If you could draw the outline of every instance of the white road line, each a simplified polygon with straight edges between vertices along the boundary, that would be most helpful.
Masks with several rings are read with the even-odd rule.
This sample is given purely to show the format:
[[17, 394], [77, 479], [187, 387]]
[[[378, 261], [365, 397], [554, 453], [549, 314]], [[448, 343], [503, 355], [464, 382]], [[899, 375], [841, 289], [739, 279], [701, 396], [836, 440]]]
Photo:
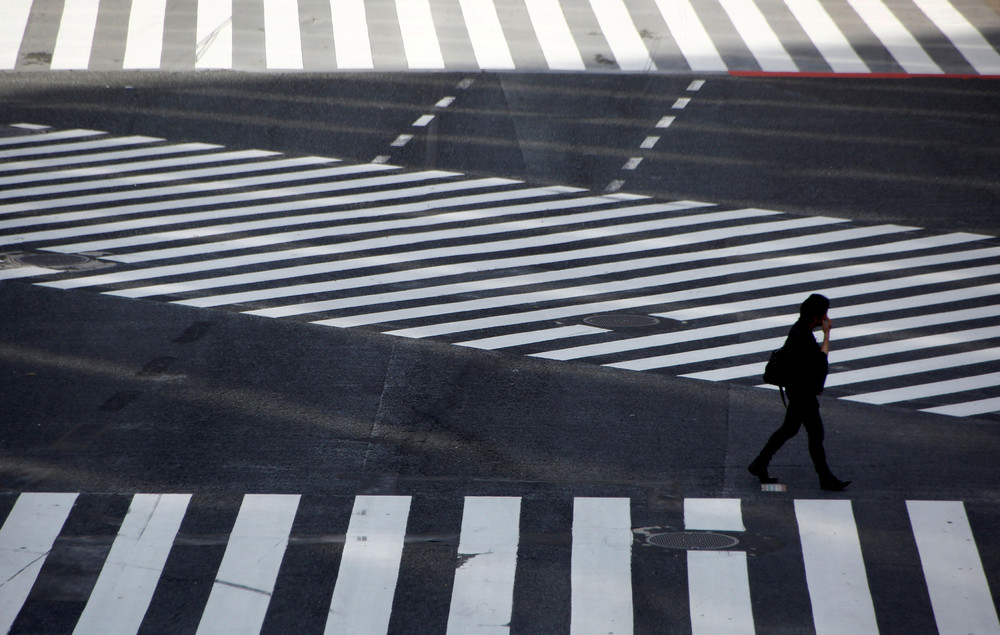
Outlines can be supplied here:
[[914, 0], [915, 3], [928, 18], [938, 27], [979, 74], [986, 75], [1000, 75], [1000, 55], [991, 46], [976, 27], [969, 23], [963, 15], [947, 0]]
[[630, 500], [626, 498], [579, 498], [574, 499], [571, 566], [571, 635], [598, 634], [629, 634], [633, 632], [633, 616], [631, 558], [632, 534], [631, 527]]
[[560, 339], [585, 336], [608, 332], [608, 330], [584, 325], [573, 325], [569, 326], [541, 329], [534, 331], [524, 332], [466, 341], [454, 343], [457, 345], [484, 350], [493, 350]]
[[[751, 635], [755, 632], [750, 593], [746, 551], [687, 551], [688, 581], [692, 630], [693, 635], [715, 635], [719, 633], [738, 635]], [[740, 499], [700, 499], [686, 498], [684, 502], [684, 521], [686, 530], [745, 532], [742, 516]]]
[[719, 0], [736, 29], [764, 72], [795, 72], [799, 69], [782, 44], [753, 0]]
[[[391, 322], [418, 317], [439, 316], [484, 308], [496, 308], [541, 302], [564, 301], [610, 293], [621, 293], [666, 285], [750, 272], [784, 268], [805, 264], [813, 265], [839, 259], [857, 258], [866, 255], [882, 255], [901, 250], [934, 248], [938, 240], [928, 238], [860, 248], [735, 263], [589, 284], [449, 303], [445, 303], [321, 321], [316, 323], [341, 327]], [[624, 304], [629, 307], [701, 298], [806, 282], [897, 270], [904, 268], [943, 264], [969, 259], [993, 257], [1000, 254], [1000, 247], [950, 254], [911, 258], [782, 275], [707, 287], [698, 287], [656, 296], [657, 302], [647, 302], [648, 298], [611, 301], [609, 307]], [[508, 325], [519, 323], [528, 313], [506, 315]], [[583, 314], [578, 307], [567, 306], [558, 310], [569, 311], [564, 317]]]
[[99, 9], [99, 0], [66, 0], [55, 45], [53, 49], [50, 68], [54, 70], [84, 70], [88, 68]]
[[848, 633], [854, 635], [879, 634], [852, 506], [850, 500], [796, 500], [794, 504], [798, 524], [807, 583], [812, 605], [814, 624], [818, 635], [830, 635]]
[[[283, 169], [289, 166], [275, 162], [260, 162], [255, 164], [240, 164], [229, 166], [191, 170], [184, 170], [129, 177], [106, 178], [98, 180], [76, 180], [85, 178], [114, 175], [118, 173], [116, 166], [107, 166], [100, 168], [83, 168], [76, 170], [47, 173], [39, 176], [57, 179], [74, 179], [71, 183], [0, 190], [0, 199], [36, 196], [52, 196], [58, 194], [119, 187], [132, 187], [154, 183], [245, 173], [258, 165], [262, 170], [275, 169]], [[277, 153], [257, 151], [242, 151], [159, 161], [141, 162], [124, 166], [126, 170], [142, 170], [210, 162], [224, 163], [228, 161], [249, 160], [272, 156]]]
[[619, 0], [590, 0], [590, 5], [618, 65], [622, 71], [655, 71], [656, 67], [623, 1]]
[[[214, 150], [222, 147], [212, 144], [190, 143], [166, 146], [159, 146], [134, 150], [128, 150], [42, 159], [0, 163], [0, 173], [7, 172], [34, 170], [102, 162], [111, 162], [153, 156], [181, 153], [190, 153]], [[44, 180], [46, 173], [42, 172], [28, 175], [24, 178], [31, 180]], [[118, 166], [109, 165], [107, 169], [113, 169]], [[124, 165], [119, 164], [120, 169], [126, 169]]]
[[905, 71], [912, 74], [939, 74], [943, 72], [894, 14], [881, 0], [847, 0], [852, 7]]
[[0, 280], [6, 280], [50, 274], [59, 273], [57, 270], [30, 266], [25, 267], [21, 267], [5, 269], [0, 269]]
[[344, 548], [325, 631], [327, 635], [338, 635], [346, 633], [365, 633], [375, 635], [387, 632], [398, 575], [411, 499], [409, 496], [357, 496], [345, 540]]
[[132, 0], [123, 64], [123, 70], [142, 69], [158, 69], [161, 64], [162, 49], [165, 23], [167, 0]]
[[11, 70], [15, 68], [24, 35], [31, 12], [32, 0], [8, 0], [0, 5], [0, 69]]
[[942, 635], [963, 635], [971, 632], [980, 635], [998, 635], [1000, 630], [997, 613], [963, 503], [959, 501], [907, 501], [907, 507], [938, 629]]
[[[893, 377], [898, 377], [995, 361], [1000, 358], [1000, 348], [990, 348], [914, 360], [893, 364], [887, 364], [876, 367], [830, 374], [826, 384], [830, 387], [883, 379]], [[983, 339], [987, 339], [989, 334], [983, 332]], [[994, 326], [993, 331], [998, 331]]]
[[870, 69], [857, 54], [847, 39], [831, 18], [819, 0], [784, 0], [786, 5], [833, 71], [837, 73], [869, 73]]
[[524, 0], [537, 39], [547, 63], [549, 70], [585, 70], [585, 66], [561, 8], [557, 0]]
[[516, 68], [497, 14], [495, 5], [492, 0], [460, 0], [460, 5], [473, 49], [479, 68], [483, 70], [510, 70]]
[[[107, 134], [100, 131], [84, 129], [72, 129], [28, 134], [22, 134], [14, 136], [0, 138], [0, 146], [7, 146], [33, 144], [46, 144], [52, 141], [59, 141], [69, 139], [75, 139], [87, 137], [99, 137]], [[0, 158], [9, 156], [6, 151], [0, 155]], [[43, 130], [46, 128], [38, 128]]]
[[187, 494], [136, 494], [109, 553], [94, 588], [74, 630], [76, 635], [137, 632], [148, 607], [191, 497]]
[[303, 58], [300, 31], [298, 4], [297, 0], [263, 0], [263, 6], [265, 41], [265, 53], [267, 68], [274, 69], [301, 70], [303, 66]]
[[879, 405], [913, 400], [936, 396], [958, 393], [985, 388], [1000, 387], [1000, 372], [962, 377], [956, 379], [932, 382], [899, 388], [883, 390], [842, 397], [846, 400]]
[[195, 69], [231, 69], [233, 65], [233, 11], [232, 0], [198, 0], [197, 11], [196, 36], [196, 54]]
[[223, 633], [255, 633], [261, 630], [300, 500], [300, 495], [261, 495], [247, 494], [244, 498], [232, 531], [209, 598], [197, 630], [198, 634]]
[[7, 633], [13, 624], [25, 601], [43, 565], [77, 498], [76, 493], [21, 493], [0, 529], [0, 612], [0, 632]]
[[691, 70], [697, 72], [724, 72], [728, 69], [689, 0], [656, 0], [656, 4], [669, 30]]
[[[5, 215], [16, 213], [88, 205], [99, 205], [142, 198], [164, 197], [220, 190], [267, 185], [273, 183], [281, 183], [337, 177], [361, 171], [372, 171], [381, 167], [368, 164], [347, 166], [250, 177], [188, 184], [176, 186], [110, 192], [101, 194], [48, 199], [0, 206], [0, 214]], [[313, 157], [306, 157], [257, 162], [211, 169], [217, 174], [228, 174], [251, 173], [300, 167], [329, 162]], [[140, 182], [145, 177], [126, 177]], [[10, 221], [4, 221], [4, 228], [13, 226]], [[34, 217], [23, 220], [31, 221]]]
[[330, 0], [332, 22], [337, 68], [344, 69], [371, 70], [374, 66], [366, 14], [364, 0]]
[[988, 398], [985, 399], [944, 406], [922, 409], [923, 412], [961, 417], [973, 416], [996, 412], [1000, 411], [1000, 398]]
[[[77, 152], [87, 150], [141, 144], [162, 141], [162, 139], [139, 136], [118, 138], [106, 138], [90, 141], [31, 147], [0, 151], [0, 159], [4, 159], [25, 156]], [[4, 164], [0, 163], [0, 172], [4, 169]]]
[[405, 53], [409, 69], [444, 69], [444, 63], [432, 16], [429, 0], [396, 0], [395, 4]]
[[480, 497], [466, 496], [458, 553], [459, 565], [456, 571], [451, 599], [447, 629], [448, 634], [460, 635], [481, 633], [495, 635], [509, 632], [513, 605], [514, 584], [520, 529], [520, 511], [521, 499], [517, 497]]

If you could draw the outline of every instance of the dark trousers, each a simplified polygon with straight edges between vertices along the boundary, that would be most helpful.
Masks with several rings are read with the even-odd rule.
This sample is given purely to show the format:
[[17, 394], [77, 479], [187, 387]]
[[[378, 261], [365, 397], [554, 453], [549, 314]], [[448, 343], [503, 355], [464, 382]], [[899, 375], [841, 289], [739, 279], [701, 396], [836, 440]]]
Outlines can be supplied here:
[[819, 411], [818, 397], [807, 392], [786, 391], [788, 402], [788, 406], [782, 426], [773, 433], [755, 461], [757, 465], [766, 468], [776, 452], [804, 426], [808, 436], [808, 449], [816, 471], [822, 481], [835, 478], [827, 464], [823, 445], [824, 437], [824, 430]]

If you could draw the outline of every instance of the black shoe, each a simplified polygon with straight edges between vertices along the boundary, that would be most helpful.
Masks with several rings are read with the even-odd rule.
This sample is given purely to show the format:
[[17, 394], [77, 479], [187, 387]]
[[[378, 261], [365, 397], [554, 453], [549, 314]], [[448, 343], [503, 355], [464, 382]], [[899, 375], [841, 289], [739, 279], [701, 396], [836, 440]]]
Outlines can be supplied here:
[[767, 484], [778, 483], [778, 478], [770, 477], [766, 466], [761, 466], [755, 461], [750, 464], [747, 468], [748, 472], [759, 479], [760, 483]]
[[820, 486], [822, 490], [838, 492], [845, 490], [850, 485], [852, 481], [841, 481], [835, 478], [830, 478], [832, 479], [821, 480]]

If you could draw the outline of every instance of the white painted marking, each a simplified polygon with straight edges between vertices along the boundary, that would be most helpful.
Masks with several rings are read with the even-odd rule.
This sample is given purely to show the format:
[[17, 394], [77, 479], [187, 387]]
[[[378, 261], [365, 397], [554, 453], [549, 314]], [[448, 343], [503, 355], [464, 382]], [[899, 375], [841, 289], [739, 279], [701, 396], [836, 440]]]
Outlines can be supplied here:
[[700, 91], [705, 84], [705, 80], [693, 80], [689, 85], [686, 90], [690, 92], [696, 92]]
[[196, 31], [196, 55], [195, 68], [200, 69], [231, 69], [233, 64], [233, 55], [232, 0], [198, 0]]
[[519, 536], [521, 499], [517, 497], [466, 497], [458, 552], [459, 564], [455, 576], [447, 629], [448, 634], [460, 635], [481, 633], [497, 635], [510, 632], [514, 584]]
[[56, 273], [60, 273], [58, 270], [29, 266], [27, 267], [21, 267], [6, 269], [0, 269], [0, 280], [5, 280], [36, 276]]
[[642, 157], [631, 157], [622, 167], [623, 170], [635, 170], [639, 165], [643, 159]]
[[978, 73], [985, 75], [1000, 75], [1000, 56], [985, 39], [980, 31], [974, 26], [947, 0], [913, 0], [923, 12], [946, 36]]
[[590, 0], [590, 5], [619, 67], [623, 71], [655, 71], [656, 67], [623, 1], [619, 0]]
[[408, 134], [401, 134], [389, 145], [392, 147], [402, 147], [406, 145], [413, 139], [414, 135]]
[[[125, 160], [153, 156], [213, 150], [220, 147], [209, 144], [192, 143], [112, 152], [104, 152], [66, 157], [56, 157], [41, 159], [12, 162], [0, 163], [0, 173], [7, 172], [35, 170], [74, 165], [82, 165], [90, 163]], [[29, 178], [37, 180], [44, 180], [44, 173], [33, 173]]]
[[933, 609], [938, 630], [943, 635], [964, 635], [970, 633], [981, 635], [1000, 635], [1000, 623], [964, 506], [961, 501], [907, 501], [907, 507]]
[[550, 70], [585, 70], [585, 66], [561, 8], [557, 0], [524, 0], [537, 39]]
[[18, 59], [20, 48], [32, 7], [32, 0], [7, 0], [0, 4], [0, 69], [11, 70], [15, 68]]
[[912, 74], [939, 74], [943, 72], [887, 6], [880, 0], [847, 0], [852, 7], [905, 71]]
[[[996, 361], [1000, 352], [1000, 348], [989, 348], [892, 364], [888, 364], [870, 368], [834, 373], [828, 376], [827, 386], [838, 386], [893, 377], [898, 377], [939, 370]], [[988, 339], [988, 334], [980, 331], [980, 339]]]
[[989, 413], [1000, 412], [1000, 398], [989, 398], [945, 406], [929, 408], [921, 410], [925, 412], [960, 417], [975, 416]]
[[1000, 387], [1000, 372], [933, 382], [842, 397], [847, 400], [880, 405], [900, 402], [987, 388]]
[[647, 136], [640, 145], [640, 149], [652, 149], [656, 144], [660, 138], [659, 136]]
[[10, 127], [31, 130], [44, 130], [51, 129], [51, 126], [37, 124], [25, 123], [17, 123], [15, 124], [10, 124]]
[[691, 98], [685, 97], [681, 97], [676, 100], [672, 106], [672, 109], [679, 110], [685, 109], [691, 102]]
[[374, 164], [387, 164], [391, 159], [391, 155], [379, 155], [370, 161]]
[[161, 64], [161, 60], [166, 8], [167, 0], [132, 0], [123, 66], [124, 70], [137, 69], [158, 69]]
[[665, 129], [667, 128], [675, 121], [676, 117], [672, 116], [665, 116], [660, 119], [656, 125], [656, 128]]
[[456, 98], [452, 96], [447, 96], [438, 101], [435, 105], [435, 107], [440, 108], [447, 108], [454, 103]]
[[50, 68], [65, 70], [84, 70], [88, 68], [99, 9], [99, 0], [66, 0], [61, 17], [60, 25], [51, 60]]
[[247, 494], [244, 498], [228, 542], [227, 547], [197, 631], [199, 635], [218, 633], [257, 633], [261, 630], [300, 500], [300, 495], [263, 495]]
[[633, 632], [633, 612], [631, 574], [631, 549], [633, 538], [631, 529], [630, 500], [626, 498], [575, 498], [574, 509], [571, 567], [571, 635], [599, 633], [604, 634], [628, 634]]
[[429, 0], [396, 0], [395, 4], [407, 62], [410, 69], [444, 69], [444, 64], [432, 16]]
[[830, 635], [848, 633], [853, 635], [878, 634], [878, 630], [859, 538], [850, 500], [795, 500], [795, 511], [798, 524], [808, 588], [812, 604], [814, 624], [818, 635]]
[[77, 497], [76, 493], [21, 493], [0, 529], [0, 612], [0, 632], [7, 633], [13, 624], [38, 576], [43, 564], [67, 518]]
[[300, 32], [298, 5], [297, 0], [263, 0], [266, 64], [269, 69], [280, 69], [301, 70], [303, 66], [303, 59]]
[[[59, 131], [36, 134], [29, 134], [0, 138], [0, 146], [32, 144], [44, 144], [52, 141], [105, 135], [106, 133], [98, 131], [82, 129]], [[36, 153], [48, 152], [48, 148], [43, 148], [39, 150], [35, 150]], [[6, 153], [0, 154], [0, 158], [4, 158], [17, 155], [10, 155]], [[18, 127], [23, 127], [29, 124], [22, 124]]]
[[344, 548], [325, 631], [329, 635], [339, 635], [345, 633], [364, 633], [374, 635], [387, 632], [398, 575], [411, 499], [409, 496], [357, 496], [346, 536]]
[[746, 530], [742, 517], [741, 500], [729, 498], [685, 498], [684, 503], [684, 524], [686, 530], [725, 531], [742, 532]]
[[619, 179], [611, 181], [605, 189], [605, 192], [611, 193], [619, 191], [624, 185], [626, 181]]
[[798, 68], [753, 0], [719, 0], [736, 29], [763, 71], [768, 72], [796, 72]]
[[871, 71], [857, 54], [847, 39], [818, 0], [784, 0], [787, 6], [829, 66], [835, 73], [867, 73]]
[[692, 71], [724, 72], [728, 69], [689, 0], [656, 0], [656, 4], [671, 34]]
[[75, 635], [137, 632], [148, 607], [191, 497], [187, 494], [136, 494], [109, 553], [94, 588], [74, 630]]
[[755, 633], [750, 595], [746, 551], [688, 551], [687, 556], [688, 581], [690, 604], [690, 613], [693, 635], [717, 635], [721, 633], [736, 635], [751, 635]]
[[412, 127], [426, 127], [430, 122], [434, 120], [435, 116], [436, 115], [430, 114], [423, 115], [413, 122]]
[[492, 350], [560, 339], [586, 336], [608, 332], [608, 330], [584, 325], [573, 325], [539, 330], [466, 341], [456, 343], [457, 345], [484, 350]]
[[374, 66], [364, 0], [330, 0], [336, 60], [338, 69], [355, 69], [372, 70]]
[[513, 60], [497, 14], [493, 0], [459, 0], [465, 23], [479, 68], [483, 70], [510, 70], [516, 68]]

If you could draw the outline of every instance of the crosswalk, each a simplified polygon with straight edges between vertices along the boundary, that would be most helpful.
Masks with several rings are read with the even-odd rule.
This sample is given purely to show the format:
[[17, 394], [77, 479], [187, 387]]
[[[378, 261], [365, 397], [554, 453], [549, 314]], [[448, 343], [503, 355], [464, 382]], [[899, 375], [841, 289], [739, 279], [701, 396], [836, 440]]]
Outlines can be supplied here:
[[[809, 610], [784, 618], [804, 622], [781, 624], [789, 632], [878, 634], [880, 624], [900, 624], [902, 614], [933, 613], [933, 623], [910, 624], [911, 632], [996, 635], [1000, 625], [975, 534], [991, 528], [976, 526], [965, 502], [912, 500], [873, 509], [842, 498], [755, 502], [731, 498], [685, 498], [681, 514], [661, 513], [665, 526], [637, 527], [633, 516], [646, 513], [628, 498], [577, 497], [543, 502], [561, 519], [546, 532], [526, 532], [538, 515], [553, 512], [519, 496], [466, 496], [460, 503], [461, 517], [432, 518], [412, 495], [361, 495], [332, 504], [294, 494], [246, 494], [230, 508], [215, 497], [184, 494], [107, 495], [68, 493], [26, 493], [5, 496], [6, 519], [0, 529], [0, 631], [32, 631], [47, 589], [75, 559], [74, 575], [92, 580], [74, 588], [78, 608], [58, 630], [79, 633], [136, 633], [166, 609], [175, 624], [197, 624], [197, 633], [259, 633], [272, 612], [289, 611], [298, 616], [299, 630], [333, 633], [386, 633], [394, 611], [404, 611], [406, 603], [439, 604], [448, 614], [442, 632], [462, 634], [511, 632], [512, 619], [533, 623], [532, 611], [561, 611], [549, 604], [518, 606], [516, 587], [529, 583], [522, 568], [525, 558], [558, 574], [558, 586], [568, 587], [569, 633], [632, 633], [657, 605], [687, 606], [690, 622], [675, 624], [672, 633], [761, 633], [762, 607], [755, 599], [766, 589], [790, 598], [808, 597]], [[427, 559], [413, 526], [433, 531], [445, 577], [418, 581], [444, 588], [414, 588], [400, 576], [411, 561]], [[312, 617], [301, 603], [272, 605], [286, 579], [321, 587], [324, 609]], [[886, 529], [886, 512], [900, 519], [893, 540], [903, 548], [876, 549]], [[647, 575], [676, 577], [672, 590], [642, 588]], [[181, 605], [167, 592], [178, 578], [194, 590]], [[777, 552], [761, 549], [761, 541], [776, 534], [788, 540]], [[868, 571], [894, 570], [891, 592]], [[774, 559], [805, 575], [775, 575]], [[426, 622], [414, 632], [438, 632], [439, 627]], [[103, 518], [100, 532], [88, 524], [96, 516]], [[92, 554], [80, 560], [83, 547]]]
[[[701, 201], [661, 201], [626, 193], [595, 193], [563, 186], [535, 186], [505, 178], [473, 178], [442, 170], [408, 171], [386, 163], [348, 163], [325, 157], [301, 157], [136, 136], [116, 137], [91, 130], [56, 130], [26, 126], [0, 139], [0, 280], [25, 280], [48, 288], [90, 290], [124, 298], [143, 298], [342, 328], [361, 328], [408, 338], [430, 338], [464, 347], [757, 386], [768, 352], [780, 346], [804, 296], [817, 291], [832, 297], [835, 328], [828, 394], [855, 402], [897, 405], [938, 414], [995, 418], [1000, 408], [1000, 251], [994, 237], [960, 232], [942, 234], [896, 224], [860, 224], [833, 217], [802, 217], [762, 208], [727, 209]], [[81, 269], [59, 265], [59, 257], [91, 261]]]
[[524, 71], [721, 72], [1000, 75], [999, 15], [979, 0], [578, 0], [133, 0], [1, 0], [0, 5], [0, 70], [148, 70], [183, 71], [199, 69], [274, 70], [513, 70]]

